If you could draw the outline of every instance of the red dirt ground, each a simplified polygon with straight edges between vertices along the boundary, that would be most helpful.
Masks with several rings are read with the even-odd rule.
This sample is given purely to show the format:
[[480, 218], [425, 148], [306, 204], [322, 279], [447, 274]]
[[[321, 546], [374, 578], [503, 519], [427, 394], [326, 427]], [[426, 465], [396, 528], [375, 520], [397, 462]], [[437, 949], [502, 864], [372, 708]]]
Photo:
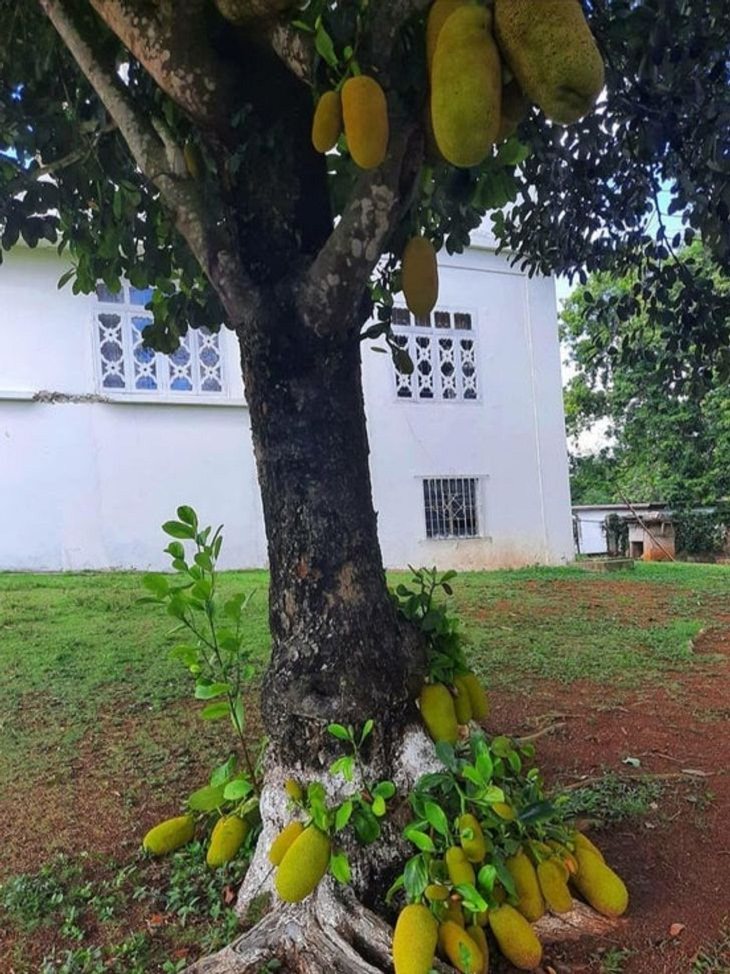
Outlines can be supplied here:
[[[546, 950], [545, 970], [554, 969], [557, 974], [584, 974], [601, 970], [597, 955], [608, 946], [631, 951], [621, 968], [622, 974], [689, 974], [699, 947], [717, 940], [723, 923], [730, 915], [730, 683], [730, 615], [699, 637], [695, 646], [698, 653], [724, 654], [726, 661], [705, 671], [701, 668], [677, 674], [671, 689], [652, 687], [640, 691], [618, 693], [609, 686], [597, 691], [595, 684], [552, 685], [544, 682], [529, 696], [502, 693], [495, 695], [493, 712], [487, 726], [494, 733], [528, 734], [552, 720], [565, 725], [537, 742], [539, 764], [548, 781], [567, 785], [610, 769], [619, 774], [632, 773], [622, 761], [629, 756], [641, 759], [641, 773], [677, 776], [668, 778], [656, 812], [630, 829], [619, 824], [608, 830], [591, 832], [611, 864], [625, 880], [632, 896], [628, 920], [612, 940], [589, 940]], [[683, 925], [676, 937], [669, 932], [673, 924]], [[707, 775], [681, 775], [685, 768]], [[729, 957], [720, 970], [730, 972]]]

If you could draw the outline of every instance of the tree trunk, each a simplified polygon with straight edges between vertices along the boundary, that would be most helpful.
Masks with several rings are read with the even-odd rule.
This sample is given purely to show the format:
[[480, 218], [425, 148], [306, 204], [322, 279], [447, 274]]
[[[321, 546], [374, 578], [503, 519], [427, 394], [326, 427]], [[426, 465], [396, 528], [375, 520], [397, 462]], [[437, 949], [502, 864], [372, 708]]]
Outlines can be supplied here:
[[337, 337], [319, 338], [298, 320], [293, 310], [279, 307], [273, 315], [241, 331], [242, 363], [264, 512], [270, 565], [270, 621], [273, 653], [262, 693], [264, 723], [279, 762], [309, 764], [327, 740], [324, 728], [331, 721], [360, 725], [370, 718], [377, 722], [376, 747], [384, 747], [415, 715], [414, 703], [423, 675], [424, 661], [416, 633], [399, 619], [387, 590], [372, 499], [357, 328]]

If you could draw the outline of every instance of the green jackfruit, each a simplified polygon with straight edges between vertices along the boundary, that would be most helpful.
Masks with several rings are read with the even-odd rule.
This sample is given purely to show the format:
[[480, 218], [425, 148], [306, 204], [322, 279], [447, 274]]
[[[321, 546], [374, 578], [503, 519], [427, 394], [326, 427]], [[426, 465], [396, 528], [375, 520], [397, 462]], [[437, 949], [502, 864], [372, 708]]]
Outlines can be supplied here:
[[438, 38], [444, 23], [457, 8], [465, 4], [468, 0], [435, 0], [429, 10], [426, 29], [426, 41], [428, 72], [430, 78]]
[[454, 679], [454, 687], [457, 692], [455, 700], [455, 709], [458, 723], [464, 725], [469, 723], [473, 716], [470, 697], [464, 678], [457, 675]]
[[468, 813], [461, 816], [458, 821], [461, 846], [467, 859], [472, 863], [482, 863], [486, 855], [487, 845], [485, 837], [480, 824], [474, 815]]
[[479, 680], [474, 673], [470, 673], [463, 674], [460, 678], [465, 685], [469, 695], [471, 706], [473, 719], [478, 721], [486, 719], [489, 713], [489, 707], [487, 695]]
[[545, 913], [545, 906], [536, 871], [532, 863], [524, 851], [520, 850], [517, 854], [507, 859], [505, 864], [515, 884], [518, 900], [516, 907], [519, 911], [529, 922], [536, 922]]
[[493, 812], [500, 818], [506, 821], [513, 821], [517, 818], [517, 814], [514, 808], [510, 804], [503, 802], [494, 802], [491, 807]]
[[386, 98], [382, 88], [375, 79], [366, 75], [360, 75], [349, 78], [345, 83], [341, 92], [344, 128], [349, 150], [353, 160], [362, 169], [372, 169], [382, 164], [386, 156], [389, 137], [389, 124]]
[[292, 843], [284, 855], [275, 877], [275, 886], [280, 898], [286, 902], [299, 902], [307, 897], [316, 887], [327, 871], [330, 859], [331, 845], [329, 837], [314, 826], [309, 826]]
[[422, 718], [430, 735], [435, 742], [446, 741], [451, 744], [455, 744], [458, 739], [458, 724], [452, 695], [444, 685], [436, 683], [424, 685], [420, 697], [420, 710]]
[[446, 886], [438, 884], [429, 884], [425, 890], [425, 897], [431, 902], [443, 902], [448, 898], [449, 892]]
[[292, 821], [279, 833], [272, 843], [268, 855], [269, 861], [276, 866], [280, 865], [286, 853], [295, 840], [301, 835], [304, 830], [303, 824], [299, 821]]
[[428, 974], [432, 966], [438, 939], [438, 924], [427, 906], [411, 904], [401, 910], [394, 931], [392, 952], [395, 974]]
[[438, 932], [438, 942], [441, 950], [455, 969], [466, 974], [481, 974], [484, 964], [484, 958], [478, 946], [470, 936], [457, 924], [450, 921], [440, 924]]
[[322, 94], [317, 104], [313, 118], [311, 139], [314, 147], [319, 153], [327, 153], [335, 146], [342, 132], [343, 125], [341, 95], [335, 91], [327, 91]]
[[481, 6], [465, 5], [457, 9], [448, 17], [439, 34], [433, 62], [431, 94], [431, 113], [434, 134], [438, 148], [446, 160], [455, 166], [468, 167], [480, 164], [486, 157], [497, 136], [500, 127], [502, 79], [499, 54], [491, 32], [492, 12]]
[[195, 827], [195, 819], [190, 815], [185, 815], [163, 821], [148, 831], [143, 840], [143, 848], [154, 855], [165, 855], [183, 846], [193, 839]]
[[402, 288], [408, 308], [416, 318], [427, 318], [437, 303], [439, 287], [438, 271], [436, 253], [430, 241], [423, 237], [412, 237], [403, 251], [401, 275], [402, 279]]
[[537, 866], [537, 875], [541, 891], [548, 909], [555, 913], [566, 913], [572, 909], [572, 897], [567, 884], [567, 872], [562, 862], [555, 857], [541, 861]]
[[628, 907], [629, 895], [626, 886], [618, 875], [604, 862], [592, 852], [579, 847], [575, 850], [579, 868], [578, 874], [570, 879], [576, 888], [596, 911], [608, 917], [616, 918], [622, 915]]
[[542, 947], [533, 929], [524, 916], [507, 903], [489, 912], [489, 923], [498, 945], [505, 957], [516, 967], [523, 970], [532, 970], [540, 964], [542, 957]]
[[293, 778], [288, 778], [285, 783], [285, 790], [289, 798], [296, 802], [303, 800], [303, 791], [301, 786], [297, 780]]
[[213, 828], [206, 856], [207, 866], [214, 868], [222, 866], [233, 859], [245, 840], [250, 828], [247, 822], [236, 815], [220, 817]]
[[475, 885], [476, 878], [474, 869], [471, 863], [467, 858], [464, 850], [460, 846], [455, 846], [448, 849], [445, 855], [445, 859], [450, 879], [453, 885], [468, 884]]
[[483, 964], [481, 970], [476, 974], [488, 974], [489, 966], [489, 952], [487, 940], [482, 926], [477, 925], [473, 925], [467, 928], [467, 934], [472, 939], [479, 949], [483, 958]]
[[603, 854], [599, 848], [583, 833], [575, 831], [572, 836], [572, 840], [575, 847], [576, 851], [580, 848], [591, 852], [598, 857], [601, 861], [605, 861]]
[[571, 0], [495, 0], [495, 32], [501, 52], [527, 98], [538, 105], [549, 119], [564, 125], [577, 121], [592, 109], [604, 85], [604, 68], [601, 56], [584, 16], [581, 3]]

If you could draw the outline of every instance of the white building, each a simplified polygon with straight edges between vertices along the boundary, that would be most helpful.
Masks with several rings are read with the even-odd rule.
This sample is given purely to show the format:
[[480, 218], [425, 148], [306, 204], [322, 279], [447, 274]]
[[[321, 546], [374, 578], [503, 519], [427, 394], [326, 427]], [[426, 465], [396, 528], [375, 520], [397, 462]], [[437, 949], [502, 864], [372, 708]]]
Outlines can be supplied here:
[[[146, 351], [140, 342], [148, 296], [125, 287], [124, 295], [74, 296], [69, 286], [58, 291], [57, 281], [67, 267], [51, 248], [17, 248], [0, 268], [0, 569], [41, 570], [167, 567], [160, 524], [182, 503], [194, 505], [206, 523], [225, 523], [224, 564], [229, 567], [265, 566], [266, 549], [247, 410], [241, 382], [236, 337], [227, 330], [217, 337], [192, 332], [183, 348], [170, 358]], [[441, 259], [441, 301], [428, 326], [399, 311], [396, 329], [417, 366], [412, 378], [396, 375], [390, 357], [363, 347], [363, 370], [375, 501], [385, 562], [392, 567], [423, 564], [466, 569], [568, 561], [573, 552], [554, 287], [552, 280], [527, 277], [494, 254], [486, 236], [465, 254]]]

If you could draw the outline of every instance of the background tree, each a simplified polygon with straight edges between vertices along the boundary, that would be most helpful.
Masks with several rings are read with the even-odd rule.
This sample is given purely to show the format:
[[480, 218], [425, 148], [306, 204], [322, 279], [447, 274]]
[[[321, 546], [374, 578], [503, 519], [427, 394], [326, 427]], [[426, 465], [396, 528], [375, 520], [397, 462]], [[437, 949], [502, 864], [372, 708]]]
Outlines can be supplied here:
[[[642, 310], [636, 317], [621, 323], [617, 311], [623, 297], [631, 292], [638, 278], [635, 272], [619, 277], [601, 273], [589, 276], [586, 289], [579, 288], [566, 302], [562, 315], [562, 337], [576, 371], [565, 389], [566, 421], [569, 435], [575, 438], [599, 423], [609, 444], [590, 454], [573, 453], [571, 463], [573, 503], [620, 502], [623, 494], [637, 501], [665, 501], [675, 506], [714, 504], [730, 493], [730, 362], [726, 351], [720, 349], [714, 369], [703, 371], [702, 383], [667, 382], [661, 365], [665, 347], [662, 322], [654, 322], [653, 314]], [[710, 279], [717, 294], [728, 293], [730, 284], [706, 249], [698, 242], [679, 253], [684, 266], [699, 277]], [[681, 378], [691, 374], [698, 360], [695, 346], [685, 347], [683, 363], [676, 357]], [[642, 334], [641, 355], [623, 355], [621, 344], [627, 334], [631, 342], [636, 334]], [[682, 322], [676, 318], [676, 285], [668, 292], [666, 314], [674, 317], [676, 333], [682, 332]], [[727, 328], [727, 321], [709, 322], [708, 327]]]
[[[725, 0], [592, 0], [585, 5], [607, 63], [607, 91], [597, 113], [566, 132], [532, 110], [514, 139], [468, 170], [428, 162], [423, 121], [427, 95], [423, 18], [429, 0], [315, 0], [293, 14], [285, 0], [37, 0], [0, 0], [0, 215], [2, 248], [48, 240], [71, 257], [74, 291], [91, 292], [100, 278], [114, 291], [124, 275], [138, 288], [153, 287], [151, 345], [169, 352], [188, 327], [232, 327], [239, 337], [269, 549], [272, 656], [262, 700], [271, 747], [267, 774], [274, 782], [292, 766], [320, 769], [328, 764], [327, 722], [378, 720], [366, 759], [379, 775], [394, 773], [424, 667], [417, 632], [397, 615], [386, 588], [371, 497], [359, 362], [361, 332], [376, 302], [379, 325], [367, 334], [386, 333], [404, 241], [418, 230], [453, 252], [462, 248], [487, 211], [513, 201], [514, 209], [494, 224], [499, 237], [532, 270], [573, 272], [639, 265], [639, 291], [621, 306], [627, 318], [639, 296], [650, 308], [672, 284], [703, 373], [726, 342], [726, 296], [667, 257], [674, 241], [657, 240], [647, 231], [659, 185], [669, 184], [675, 210], [686, 220], [685, 240], [700, 231], [722, 263], [728, 261], [728, 11]], [[356, 67], [378, 78], [388, 96], [390, 147], [383, 166], [361, 174], [344, 151], [325, 160], [310, 145], [313, 94], [339, 82]], [[286, 963], [302, 970], [358, 970], [356, 954], [341, 938], [375, 944], [374, 919], [354, 910], [322, 917], [307, 903], [296, 920], [304, 932]], [[382, 887], [383, 861], [363, 862], [356, 888], [371, 901]], [[663, 368], [670, 375], [678, 346], [671, 338], [663, 345]], [[229, 954], [230, 969], [246, 970], [246, 960]]]

